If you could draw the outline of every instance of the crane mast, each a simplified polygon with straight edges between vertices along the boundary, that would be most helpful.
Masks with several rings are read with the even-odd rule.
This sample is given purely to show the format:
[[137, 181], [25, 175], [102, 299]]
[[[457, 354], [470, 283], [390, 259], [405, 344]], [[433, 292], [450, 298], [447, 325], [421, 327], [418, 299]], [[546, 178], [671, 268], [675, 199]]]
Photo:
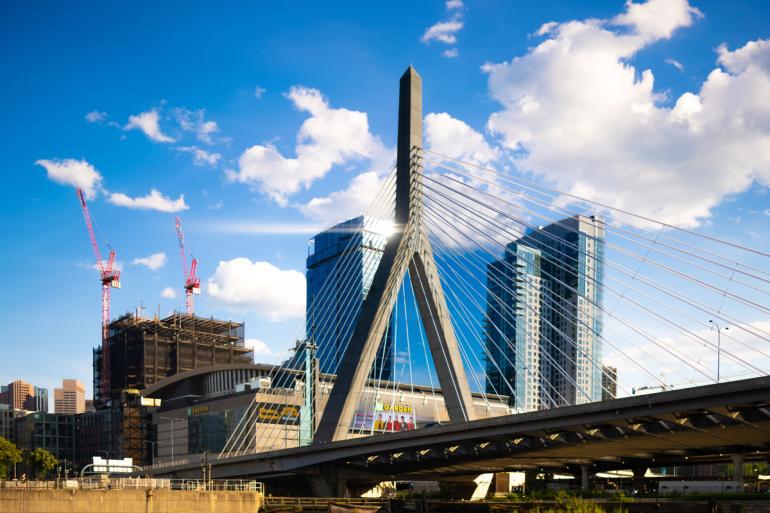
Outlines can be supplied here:
[[197, 268], [197, 259], [193, 257], [188, 271], [186, 257], [186, 253], [184, 243], [184, 235], [182, 229], [180, 217], [175, 216], [175, 225], [178, 239], [180, 255], [184, 277], [184, 287], [186, 295], [186, 311], [188, 315], [194, 315], [194, 305], [193, 296], [200, 294], [200, 279], [196, 276]]
[[101, 332], [102, 342], [100, 393], [102, 400], [108, 399], [110, 394], [109, 339], [110, 304], [110, 288], [120, 288], [120, 271], [115, 268], [116, 255], [114, 250], [111, 249], [106, 264], [102, 259], [85, 196], [81, 188], [77, 188], [76, 193], [79, 200], [87, 229], [93, 253], [97, 263], [102, 291], [102, 328]]

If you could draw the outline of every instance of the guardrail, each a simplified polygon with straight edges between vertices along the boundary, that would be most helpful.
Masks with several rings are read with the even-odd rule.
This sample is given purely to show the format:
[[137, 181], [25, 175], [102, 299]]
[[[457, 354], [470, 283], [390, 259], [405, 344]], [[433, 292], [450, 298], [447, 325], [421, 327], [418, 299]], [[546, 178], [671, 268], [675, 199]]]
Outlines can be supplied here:
[[267, 496], [265, 499], [265, 504], [271, 506], [326, 506], [331, 503], [338, 504], [343, 504], [353, 506], [381, 506], [389, 504], [389, 498], [327, 498], [305, 497], [279, 497]]
[[88, 478], [63, 479], [40, 481], [0, 480], [0, 490], [5, 489], [72, 489], [77, 490], [106, 489], [159, 489], [189, 491], [220, 491], [253, 492], [264, 494], [264, 486], [261, 482], [246, 480], [208, 480], [162, 479], [137, 477], [114, 478], [86, 477]]

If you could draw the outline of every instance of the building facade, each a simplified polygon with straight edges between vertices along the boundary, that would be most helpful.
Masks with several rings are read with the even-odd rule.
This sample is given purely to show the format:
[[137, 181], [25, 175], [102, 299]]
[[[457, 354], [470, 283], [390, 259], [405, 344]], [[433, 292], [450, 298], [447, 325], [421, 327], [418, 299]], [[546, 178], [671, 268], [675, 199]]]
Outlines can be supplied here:
[[48, 390], [43, 388], [36, 387], [22, 380], [16, 380], [6, 385], [0, 387], [0, 404], [5, 404], [14, 410], [41, 411], [48, 412]]
[[64, 379], [62, 382], [62, 388], [54, 388], [54, 412], [65, 414], [77, 414], [86, 412], [85, 401], [85, 390], [84, 385], [77, 380], [71, 379]]
[[489, 355], [487, 388], [492, 394], [507, 383], [515, 388], [512, 400], [521, 411], [597, 401], [602, 398], [601, 334], [602, 330], [602, 293], [604, 254], [604, 224], [594, 217], [574, 216], [530, 232], [508, 245], [504, 258], [488, 266], [487, 277], [489, 288], [487, 304], [486, 342]]
[[0, 404], [0, 436], [15, 443], [16, 439], [15, 419], [26, 415], [28, 413], [23, 410], [13, 410], [6, 404]]
[[[366, 216], [361, 216], [344, 222], [316, 235], [311, 241], [311, 247], [307, 262], [306, 338], [316, 344], [321, 373], [334, 373], [342, 358], [347, 343], [354, 329], [383, 253], [387, 239], [385, 222]], [[393, 335], [388, 331], [385, 335], [378, 351], [372, 371], [372, 379], [390, 380], [393, 373]]]
[[616, 399], [617, 395], [617, 369], [618, 368], [606, 365], [602, 365], [602, 400]]
[[79, 420], [77, 415], [36, 412], [32, 412], [25, 416], [15, 419], [16, 441], [17, 447], [31, 451], [37, 448], [42, 448], [48, 451], [61, 461], [66, 460], [70, 463], [78, 460], [79, 432]]

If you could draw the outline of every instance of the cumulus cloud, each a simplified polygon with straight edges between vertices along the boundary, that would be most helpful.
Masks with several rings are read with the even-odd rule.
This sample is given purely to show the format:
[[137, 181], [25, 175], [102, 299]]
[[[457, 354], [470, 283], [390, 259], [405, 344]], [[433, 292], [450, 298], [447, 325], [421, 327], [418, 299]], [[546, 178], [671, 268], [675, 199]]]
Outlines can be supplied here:
[[[462, 0], [449, 0], [445, 2], [445, 7], [447, 11], [451, 16], [443, 21], [437, 22], [426, 30], [421, 38], [422, 43], [428, 44], [434, 41], [449, 45], [456, 45], [458, 41], [457, 34], [464, 26], [463, 15], [463, 10], [464, 6]], [[454, 58], [458, 56], [459, 52], [457, 48], [453, 47], [443, 51], [442, 56], [446, 58]]]
[[491, 94], [504, 108], [490, 117], [486, 126], [506, 147], [517, 152], [519, 168], [539, 174], [558, 187], [586, 198], [686, 227], [696, 227], [726, 195], [744, 191], [754, 181], [770, 184], [770, 103], [770, 50], [767, 41], [755, 41], [735, 51], [719, 48], [719, 67], [710, 73], [698, 92], [687, 92], [675, 100], [673, 108], [664, 105], [665, 96], [655, 91], [652, 70], [637, 70], [629, 61], [638, 51], [692, 23], [700, 14], [684, 0], [651, 0], [642, 4], [628, 3], [626, 12], [610, 20], [591, 20], [549, 24], [542, 32], [547, 38], [524, 55], [505, 63], [485, 65]]
[[486, 164], [499, 158], [500, 154], [499, 150], [490, 146], [484, 139], [483, 135], [472, 128], [464, 122], [451, 116], [447, 113], [431, 113], [426, 116], [424, 121], [425, 141], [428, 148], [438, 153], [454, 158], [479, 164]]
[[257, 99], [261, 99], [264, 94], [266, 91], [266, 89], [259, 86], [256, 86], [254, 90], [254, 94]]
[[171, 287], [166, 287], [161, 291], [161, 295], [163, 298], [172, 299], [177, 297], [177, 294], [175, 290]]
[[165, 143], [170, 143], [175, 142], [175, 139], [163, 133], [159, 125], [160, 116], [156, 108], [136, 115], [129, 116], [129, 121], [122, 129], [127, 130], [140, 129], [147, 137], [156, 142]]
[[92, 199], [101, 186], [102, 176], [91, 164], [84, 160], [70, 159], [40, 159], [34, 163], [43, 167], [46, 171], [48, 178], [57, 183], [81, 188], [87, 199]]
[[167, 262], [167, 257], [165, 252], [158, 252], [150, 255], [146, 257], [139, 258], [135, 258], [132, 263], [135, 265], [142, 265], [153, 271], [157, 270], [163, 267]]
[[154, 210], [162, 212], [171, 213], [189, 209], [189, 206], [185, 203], [183, 194], [175, 200], [165, 196], [153, 188], [147, 196], [133, 198], [123, 193], [111, 193], [107, 199], [110, 203], [132, 209], [147, 210]]
[[102, 112], [95, 110], [90, 112], [85, 115], [85, 119], [90, 123], [98, 123], [106, 120], [108, 115], [107, 112]]
[[207, 294], [226, 305], [239, 310], [251, 310], [268, 319], [274, 321], [303, 316], [305, 309], [305, 278], [303, 273], [295, 270], [282, 270], [265, 261], [252, 261], [247, 258], [241, 257], [226, 261], [220, 261], [212, 277], [208, 279]]
[[329, 226], [344, 220], [361, 215], [369, 208], [382, 186], [384, 179], [375, 172], [369, 171], [360, 174], [353, 178], [346, 189], [339, 191], [333, 192], [326, 196], [315, 197], [306, 203], [298, 206], [299, 210], [308, 217], [318, 221], [325, 226]]
[[250, 348], [254, 354], [254, 359], [260, 363], [276, 363], [280, 361], [282, 354], [273, 350], [266, 342], [255, 338], [245, 338], [244, 343], [245, 347]]
[[174, 148], [175, 150], [186, 153], [190, 153], [193, 157], [193, 164], [197, 166], [205, 166], [203, 165], [215, 166], [221, 158], [221, 153], [210, 152], [193, 145], [191, 146], [179, 146]]
[[215, 121], [205, 119], [205, 109], [190, 110], [183, 108], [175, 108], [174, 115], [182, 130], [194, 133], [199, 140], [207, 144], [213, 144], [213, 135], [220, 131], [218, 125]]
[[288, 204], [287, 197], [310, 185], [313, 181], [324, 176], [333, 166], [357, 160], [370, 160], [376, 167], [384, 168], [383, 162], [389, 161], [391, 154], [384, 146], [379, 138], [370, 134], [367, 113], [340, 108], [333, 108], [317, 89], [296, 86], [291, 88], [287, 96], [298, 110], [309, 113], [310, 117], [303, 122], [297, 135], [296, 157], [284, 157], [274, 145], [256, 145], [245, 150], [239, 159], [239, 170], [228, 170], [227, 175], [230, 180], [253, 185], [283, 206]]

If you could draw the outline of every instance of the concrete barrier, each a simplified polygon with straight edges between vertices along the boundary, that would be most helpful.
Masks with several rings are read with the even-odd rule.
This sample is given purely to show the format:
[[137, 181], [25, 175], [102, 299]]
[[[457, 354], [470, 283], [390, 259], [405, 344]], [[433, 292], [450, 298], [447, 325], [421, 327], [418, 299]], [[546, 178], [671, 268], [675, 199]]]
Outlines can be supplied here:
[[23, 489], [0, 489], [0, 512], [5, 513], [248, 513], [257, 513], [262, 507], [262, 494], [258, 492], [214, 491], [184, 491], [159, 489], [139, 490], [124, 489], [120, 490], [75, 490], [57, 489], [45, 490]]

